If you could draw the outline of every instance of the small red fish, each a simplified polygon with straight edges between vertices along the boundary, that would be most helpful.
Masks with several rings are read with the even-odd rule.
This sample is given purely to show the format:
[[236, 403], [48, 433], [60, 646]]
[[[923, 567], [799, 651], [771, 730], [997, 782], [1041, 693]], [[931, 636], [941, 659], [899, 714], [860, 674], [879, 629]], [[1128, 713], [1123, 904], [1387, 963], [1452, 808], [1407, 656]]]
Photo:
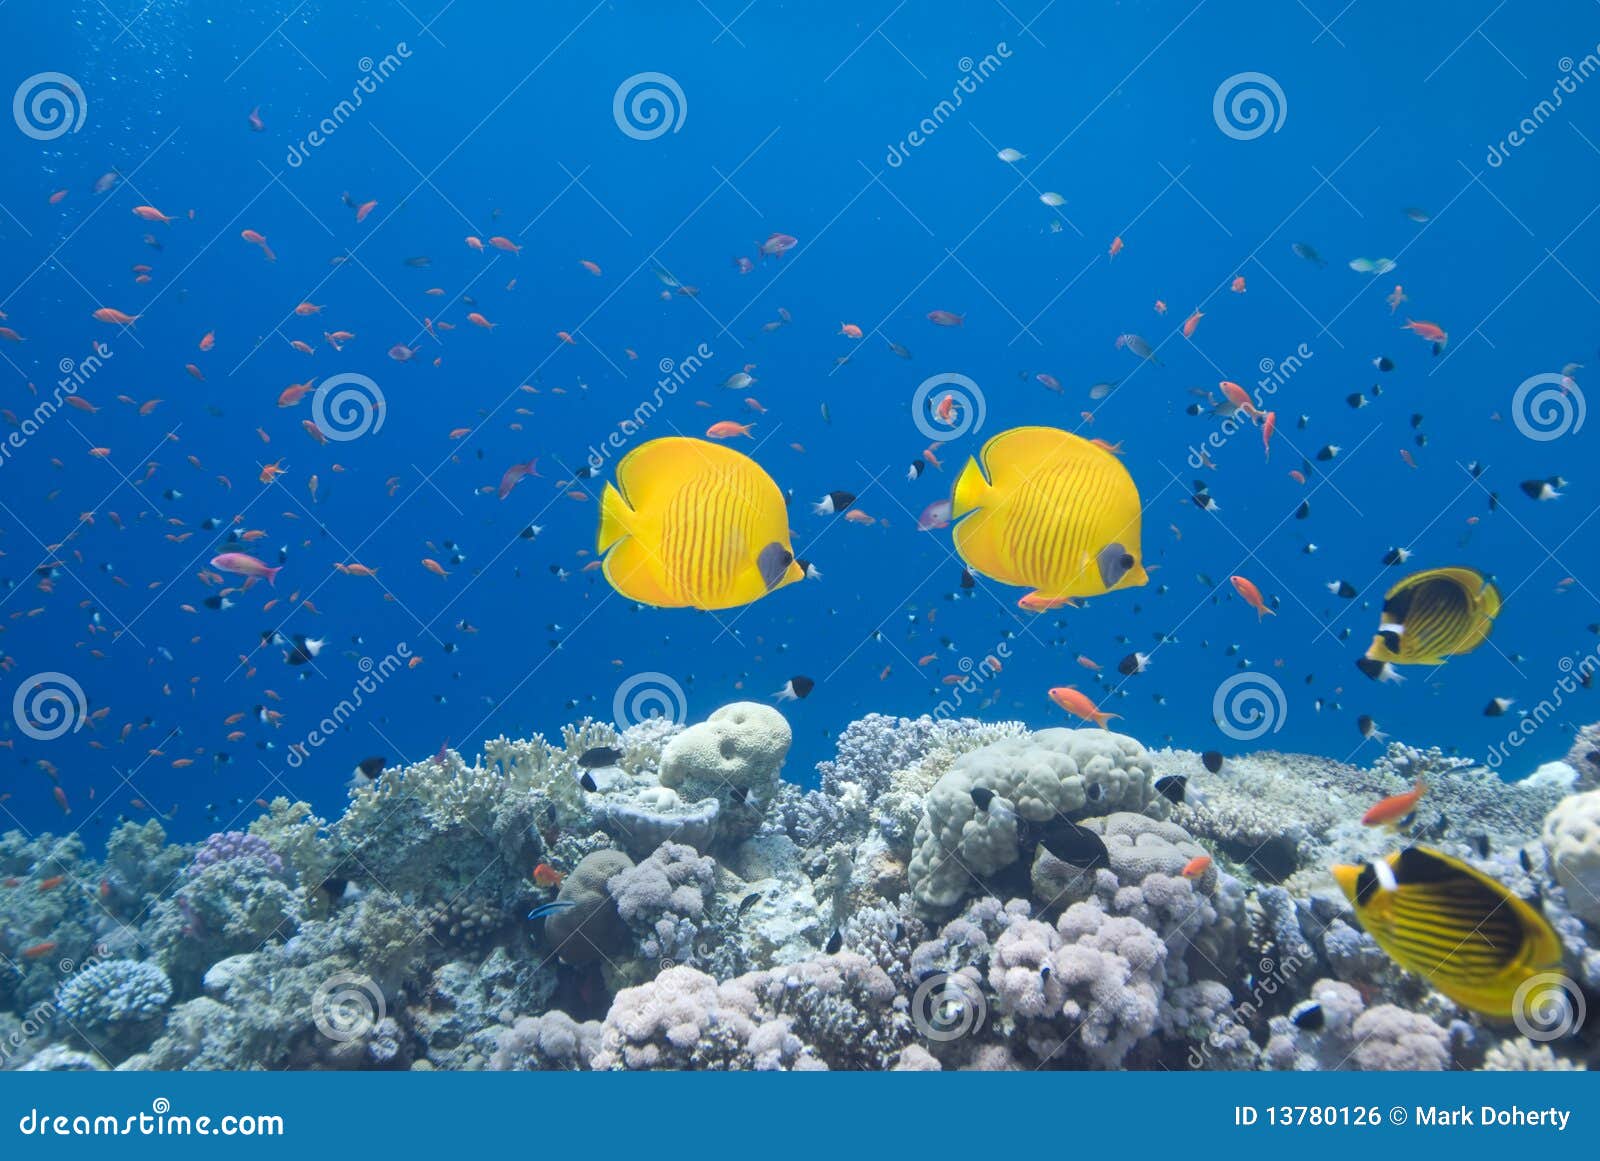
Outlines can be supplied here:
[[1246, 602], [1258, 612], [1258, 620], [1267, 615], [1275, 615], [1275, 611], [1267, 606], [1257, 586], [1249, 580], [1241, 576], [1231, 576], [1230, 580], [1234, 588]]
[[1398, 823], [1413, 812], [1426, 789], [1425, 783], [1419, 778], [1411, 790], [1384, 798], [1370, 808], [1363, 816], [1361, 822], [1366, 826], [1391, 825]]
[[547, 863], [540, 863], [533, 870], [532, 877], [537, 885], [544, 888], [558, 887], [565, 876]]

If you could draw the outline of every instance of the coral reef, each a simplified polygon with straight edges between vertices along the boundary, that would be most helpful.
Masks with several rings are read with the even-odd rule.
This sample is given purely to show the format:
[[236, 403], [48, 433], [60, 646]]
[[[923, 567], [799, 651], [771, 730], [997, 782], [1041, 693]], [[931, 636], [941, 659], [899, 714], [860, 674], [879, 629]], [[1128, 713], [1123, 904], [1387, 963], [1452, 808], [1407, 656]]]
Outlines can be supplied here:
[[[175, 845], [157, 821], [118, 825], [95, 860], [77, 837], [0, 835], [0, 1068], [37, 1070], [172, 1069], [732, 1069], [933, 1071], [938, 1069], [1575, 1070], [1593, 1066], [1595, 1051], [1574, 1037], [1482, 1019], [1396, 964], [1365, 931], [1327, 867], [1386, 855], [1400, 838], [1359, 822], [1368, 804], [1422, 781], [1427, 788], [1406, 833], [1472, 864], [1542, 911], [1560, 936], [1573, 981], [1600, 989], [1600, 796], [1587, 772], [1597, 728], [1580, 733], [1572, 759], [1508, 784], [1471, 761], [1392, 743], [1370, 767], [1268, 752], [1228, 757], [1214, 774], [1192, 751], [1150, 750], [1116, 732], [870, 715], [846, 727], [811, 790], [784, 778], [790, 726], [776, 709], [740, 701], [689, 727], [658, 718], [624, 729], [582, 720], [558, 741], [492, 739], [472, 762], [451, 750], [354, 786], [345, 812], [330, 821], [279, 797], [246, 827]], [[1156, 791], [1158, 777], [1186, 776], [1181, 802]]]

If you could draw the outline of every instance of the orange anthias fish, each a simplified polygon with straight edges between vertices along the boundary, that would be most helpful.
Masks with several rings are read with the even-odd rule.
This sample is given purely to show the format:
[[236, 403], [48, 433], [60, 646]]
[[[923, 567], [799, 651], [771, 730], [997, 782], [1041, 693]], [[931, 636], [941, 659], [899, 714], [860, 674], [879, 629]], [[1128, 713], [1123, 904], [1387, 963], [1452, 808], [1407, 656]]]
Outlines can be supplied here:
[[1113, 238], [1108, 250], [1108, 258], [1113, 259], [1124, 250], [1124, 242], [1120, 235]]
[[1391, 315], [1396, 311], [1399, 305], [1408, 300], [1407, 296], [1403, 293], [1403, 286], [1400, 284], [1396, 284], [1391, 294], [1387, 296], [1385, 300], [1390, 310]]
[[1197, 309], [1186, 319], [1182, 327], [1182, 332], [1185, 338], [1191, 338], [1200, 320], [1204, 317], [1203, 312]]
[[1187, 862], [1181, 872], [1182, 876], [1191, 880], [1200, 878], [1212, 865], [1213, 860], [1207, 855], [1198, 855]]
[[1262, 439], [1266, 460], [1270, 462], [1270, 443], [1276, 428], [1276, 411], [1264, 412], [1262, 430]]
[[537, 885], [544, 888], [558, 887], [565, 876], [547, 863], [539, 863], [532, 872], [532, 878]]
[[1413, 321], [1408, 319], [1401, 329], [1407, 329], [1429, 343], [1444, 344], [1448, 337], [1446, 332], [1434, 323], [1423, 321]]
[[1260, 413], [1243, 387], [1233, 381], [1221, 381], [1218, 386], [1226, 398], [1248, 417], [1253, 418], [1259, 417]]
[[1109, 719], [1122, 716], [1101, 710], [1085, 695], [1071, 686], [1063, 686], [1050, 689], [1048, 695], [1052, 701], [1065, 711], [1085, 720], [1091, 720], [1105, 729]]
[[1258, 620], [1267, 615], [1275, 615], [1275, 611], [1267, 606], [1257, 586], [1245, 577], [1235, 575], [1230, 577], [1230, 581], [1235, 589], [1246, 602], [1258, 612]]
[[1246, 279], [1242, 276], [1236, 276], [1230, 285], [1230, 291], [1241, 294], [1246, 292]]
[[1364, 826], [1396, 825], [1414, 811], [1418, 802], [1427, 789], [1423, 780], [1418, 779], [1411, 790], [1384, 798], [1370, 808], [1363, 816], [1361, 820]]
[[93, 316], [96, 320], [111, 324], [129, 326], [133, 325], [140, 316], [136, 315], [130, 315], [118, 309], [107, 307], [100, 307], [93, 312]]
[[729, 420], [724, 420], [713, 424], [707, 429], [706, 436], [713, 439], [726, 439], [743, 436], [753, 439], [752, 428], [754, 423], [742, 424]]

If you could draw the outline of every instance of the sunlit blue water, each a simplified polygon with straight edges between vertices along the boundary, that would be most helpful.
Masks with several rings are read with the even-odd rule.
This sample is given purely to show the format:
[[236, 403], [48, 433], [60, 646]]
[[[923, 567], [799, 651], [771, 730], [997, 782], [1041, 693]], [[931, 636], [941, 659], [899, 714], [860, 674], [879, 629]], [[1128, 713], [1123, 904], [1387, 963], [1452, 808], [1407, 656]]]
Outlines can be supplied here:
[[[1512, 393], [1528, 377], [1595, 360], [1600, 80], [1568, 80], [1600, 41], [1600, 15], [1585, 4], [69, 4], [3, 8], [7, 87], [45, 71], [72, 77], [83, 97], [78, 131], [41, 141], [5, 123], [1, 404], [21, 419], [50, 395], [62, 362], [109, 351], [80, 388], [95, 414], [67, 407], [12, 443], [3, 464], [7, 700], [26, 677], [63, 673], [108, 712], [47, 742], [6, 716], [0, 824], [61, 826], [46, 760], [91, 840], [118, 817], [164, 811], [180, 837], [253, 813], [253, 800], [285, 793], [336, 813], [357, 759], [419, 760], [445, 742], [470, 755], [487, 735], [553, 732], [585, 713], [609, 719], [618, 685], [659, 672], [679, 684], [691, 719], [804, 673], [819, 683], [788, 711], [797, 733], [789, 773], [805, 780], [832, 734], [867, 710], [917, 715], [953, 696], [940, 678], [1005, 648], [1002, 669], [958, 710], [1038, 725], [1065, 721], [1044, 691], [1075, 683], [1121, 715], [1118, 728], [1200, 749], [1268, 746], [1366, 760], [1356, 716], [1370, 713], [1391, 736], [1480, 755], [1550, 700], [1549, 719], [1504, 769], [1517, 775], [1560, 753], [1592, 708], [1552, 703], [1562, 663], [1597, 645], [1589, 429], [1527, 439], [1513, 424]], [[663, 403], [632, 441], [755, 418], [754, 441], [739, 440], [792, 495], [796, 547], [822, 581], [789, 588], [732, 615], [640, 609], [611, 593], [590, 561], [604, 475], [561, 486], [617, 425], [658, 393]], [[1036, 618], [987, 582], [953, 601], [961, 571], [947, 533], [914, 530], [982, 437], [1024, 423], [1057, 424], [1120, 443], [1144, 500], [1150, 586]], [[1507, 598], [1490, 646], [1378, 687], [1353, 667], [1375, 626], [1391, 546], [1413, 551], [1413, 565], [1467, 564], [1494, 575]], [[1184, 410], [1225, 378], [1254, 387], [1267, 360], [1300, 364], [1265, 402], [1278, 412], [1270, 463], [1249, 426], [1211, 452], [1215, 471], [1188, 463], [1217, 421]], [[369, 376], [385, 397], [381, 430], [320, 447], [302, 429], [311, 400], [280, 410], [286, 385], [348, 373]], [[928, 441], [912, 421], [913, 392], [929, 375], [968, 375], [984, 399], [982, 431], [942, 445], [943, 468], [905, 479]], [[1212, 719], [1218, 685], [1247, 662], [1283, 690], [1276, 730], [1238, 741]], [[216, 551], [288, 555], [277, 584], [216, 613], [197, 574]], [[614, 119], [614, 95], [629, 76], [672, 78], [674, 129], [650, 140]], [[397, 672], [298, 767], [288, 749], [402, 645], [422, 661]], [[1214, 96], [1229, 76], [1268, 75], [1275, 128], [1255, 137], [1214, 117]], [[306, 633], [329, 643], [313, 666], [289, 668], [262, 630]], [[860, 526], [810, 515], [809, 502], [837, 488], [887, 525]], [[734, 262], [774, 231], [800, 243], [741, 275]], [[1242, 573], [1278, 607], [1259, 621], [1226, 579]], [[1328, 443], [1345, 449], [1302, 487], [1286, 474]], [[703, 362], [674, 393], [657, 390], [662, 360]], [[1560, 474], [1564, 499], [1535, 503], [1518, 482]], [[267, 535], [252, 545], [220, 545], [208, 517]], [[1450, 332], [1440, 357], [1400, 322], [1430, 320]], [[502, 502], [492, 489], [514, 462], [540, 466]], [[1149, 673], [1122, 681], [1115, 663], [1135, 648], [1153, 655]], [[1129, 331], [1156, 345], [1161, 367], [1114, 346]], [[463, 239], [509, 236], [521, 253], [476, 252]], [[102, 305], [142, 316], [132, 331], [95, 321]], [[1382, 276], [1358, 274], [1350, 258], [1395, 258]], [[1220, 509], [1207, 515], [1189, 500], [1203, 476]], [[758, 382], [737, 392], [717, 385], [748, 363]], [[60, 561], [52, 593], [37, 590], [35, 566]], [[666, 294], [654, 265], [699, 290]], [[335, 562], [378, 569], [377, 581], [339, 575]], [[1516, 698], [1511, 716], [1486, 718], [1491, 697]], [[258, 482], [262, 464], [284, 462], [280, 487]], [[1341, 578], [1363, 591], [1342, 602], [1323, 587]], [[965, 316], [959, 329], [927, 321], [931, 309]], [[151, 205], [178, 219], [150, 224], [133, 207]], [[1399, 283], [1410, 300], [1392, 315], [1384, 297]]]

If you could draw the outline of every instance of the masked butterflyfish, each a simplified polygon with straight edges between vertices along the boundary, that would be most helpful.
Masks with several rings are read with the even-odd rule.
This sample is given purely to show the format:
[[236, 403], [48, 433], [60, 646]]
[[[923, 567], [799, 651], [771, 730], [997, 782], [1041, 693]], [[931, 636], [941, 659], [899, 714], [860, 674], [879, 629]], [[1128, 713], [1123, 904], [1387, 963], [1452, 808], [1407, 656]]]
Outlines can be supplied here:
[[1020, 427], [1000, 433], [986, 442], [978, 458], [969, 460], [955, 483], [952, 499], [955, 547], [970, 569], [1007, 584], [1031, 587], [1041, 600], [1097, 596], [1116, 589], [1144, 585], [1148, 578], [1140, 556], [1141, 503], [1133, 480], [1114, 453], [1068, 432], [1050, 427]]
[[[1460, 860], [1430, 848], [1414, 846], [1362, 866], [1333, 866], [1332, 874], [1355, 909], [1359, 921], [1381, 948], [1403, 967], [1428, 979], [1439, 991], [1464, 1006], [1490, 1017], [1506, 1019], [1552, 1003], [1570, 986], [1561, 972], [1562, 945], [1555, 931], [1539, 912], [1498, 882]], [[1529, 994], [1548, 987], [1549, 995]]]
[[1369, 676], [1379, 679], [1391, 677], [1389, 664], [1440, 664], [1449, 656], [1468, 653], [1486, 640], [1501, 605], [1500, 593], [1484, 575], [1468, 567], [1449, 567], [1420, 571], [1399, 581], [1386, 593], [1378, 632], [1358, 666]]
[[617, 485], [606, 484], [602, 497], [598, 541], [606, 580], [625, 598], [655, 606], [717, 610], [745, 605], [804, 576], [791, 550], [786, 505], [780, 488], [754, 460], [728, 447], [694, 438], [668, 437], [647, 442], [627, 454], [617, 465]]

